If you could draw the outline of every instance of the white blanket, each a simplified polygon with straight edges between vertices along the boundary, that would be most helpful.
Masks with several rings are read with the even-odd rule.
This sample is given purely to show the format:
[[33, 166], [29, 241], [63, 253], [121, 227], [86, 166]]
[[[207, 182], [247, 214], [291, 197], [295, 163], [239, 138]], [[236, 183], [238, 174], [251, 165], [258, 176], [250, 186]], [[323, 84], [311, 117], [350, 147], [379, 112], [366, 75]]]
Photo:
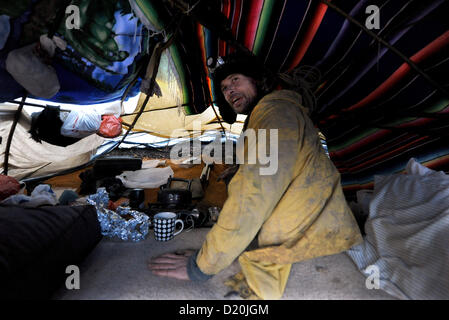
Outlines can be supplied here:
[[411, 158], [406, 169], [406, 174], [398, 174], [387, 176], [376, 176], [373, 196], [370, 202], [368, 218], [365, 225], [366, 238], [362, 244], [352, 248], [347, 252], [359, 269], [367, 276], [373, 278], [373, 270], [378, 270], [380, 278], [378, 284], [381, 289], [400, 299], [449, 299], [449, 176], [441, 172], [436, 172], [423, 166]]

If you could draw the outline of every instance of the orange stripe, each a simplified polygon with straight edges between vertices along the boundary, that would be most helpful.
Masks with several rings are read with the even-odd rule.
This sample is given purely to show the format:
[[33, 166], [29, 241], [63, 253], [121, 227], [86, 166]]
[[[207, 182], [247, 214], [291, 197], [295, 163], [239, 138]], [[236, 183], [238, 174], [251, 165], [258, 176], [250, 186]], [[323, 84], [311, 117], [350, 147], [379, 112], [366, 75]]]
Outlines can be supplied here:
[[374, 182], [368, 182], [370, 183], [360, 184], [354, 184], [343, 186], [343, 190], [347, 192], [350, 191], [354, 191], [364, 189], [369, 189], [369, 190], [374, 188]]
[[[435, 168], [437, 168], [442, 165], [448, 162], [449, 162], [449, 155], [448, 155], [441, 157], [428, 161], [422, 163], [422, 165], [432, 169]], [[434, 169], [435, 170], [437, 169]]]
[[197, 33], [199, 41], [199, 46], [201, 51], [204, 70], [206, 77], [206, 79], [209, 90], [210, 98], [212, 102], [213, 99], [212, 87], [211, 82], [209, 76], [209, 71], [207, 65], [207, 61], [205, 43], [204, 33], [204, 29], [202, 25], [198, 23], [197, 24]]

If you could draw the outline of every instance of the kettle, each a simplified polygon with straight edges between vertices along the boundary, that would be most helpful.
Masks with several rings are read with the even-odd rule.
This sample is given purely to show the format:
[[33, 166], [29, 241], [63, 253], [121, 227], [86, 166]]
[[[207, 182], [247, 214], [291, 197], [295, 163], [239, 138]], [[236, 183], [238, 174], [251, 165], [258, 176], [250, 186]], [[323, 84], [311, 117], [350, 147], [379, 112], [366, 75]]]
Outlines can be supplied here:
[[[159, 203], [169, 206], [173, 207], [179, 207], [190, 206], [192, 199], [191, 184], [191, 180], [176, 178], [169, 177], [167, 184], [161, 186], [158, 192], [157, 199]], [[178, 187], [174, 188], [171, 186], [173, 181], [184, 182], [186, 187]]]

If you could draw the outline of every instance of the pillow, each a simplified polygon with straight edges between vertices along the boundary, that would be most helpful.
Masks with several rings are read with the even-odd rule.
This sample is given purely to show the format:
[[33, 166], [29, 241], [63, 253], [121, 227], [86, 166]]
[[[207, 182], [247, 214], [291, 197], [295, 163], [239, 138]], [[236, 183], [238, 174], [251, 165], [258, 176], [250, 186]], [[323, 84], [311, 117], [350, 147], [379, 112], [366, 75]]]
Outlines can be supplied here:
[[26, 208], [0, 205], [0, 299], [48, 299], [65, 281], [69, 274], [64, 273], [68, 265], [79, 265], [93, 249], [102, 238], [100, 225], [98, 221], [96, 210], [93, 206], [47, 206], [36, 208]]

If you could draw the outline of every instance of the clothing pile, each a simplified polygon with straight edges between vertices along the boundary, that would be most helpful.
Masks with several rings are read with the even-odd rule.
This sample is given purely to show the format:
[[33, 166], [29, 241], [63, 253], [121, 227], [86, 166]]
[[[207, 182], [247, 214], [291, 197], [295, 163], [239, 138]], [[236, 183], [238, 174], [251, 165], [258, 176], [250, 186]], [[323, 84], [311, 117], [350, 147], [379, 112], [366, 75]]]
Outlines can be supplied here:
[[376, 176], [374, 191], [370, 200], [368, 218], [365, 224], [366, 236], [363, 243], [352, 248], [347, 252], [362, 273], [371, 278], [377, 274], [379, 278], [377, 283], [379, 288], [400, 299], [449, 299], [449, 252], [447, 248], [449, 241], [449, 176], [442, 172], [436, 172], [421, 165], [412, 158], [406, 166], [406, 174], [397, 174], [386, 176]]

